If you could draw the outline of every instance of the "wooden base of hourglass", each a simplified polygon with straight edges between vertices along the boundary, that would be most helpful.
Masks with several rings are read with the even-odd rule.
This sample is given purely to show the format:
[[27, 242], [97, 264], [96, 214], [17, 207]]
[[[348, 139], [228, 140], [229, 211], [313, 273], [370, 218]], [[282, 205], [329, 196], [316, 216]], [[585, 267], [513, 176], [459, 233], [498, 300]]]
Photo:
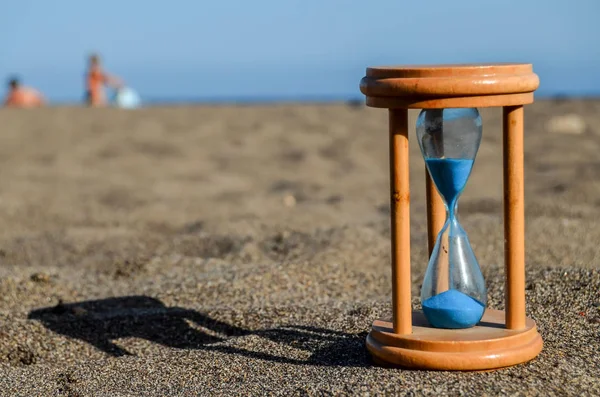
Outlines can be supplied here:
[[395, 366], [406, 368], [432, 370], [453, 370], [464, 371], [496, 369], [526, 362], [536, 357], [541, 351], [543, 343], [533, 320], [526, 318], [526, 328], [519, 330], [506, 329], [504, 321], [506, 315], [503, 311], [488, 309], [479, 324], [472, 328], [455, 330], [434, 328], [429, 325], [422, 312], [413, 312], [412, 321], [413, 325], [411, 334], [395, 334], [390, 321], [376, 320], [367, 338], [367, 347], [375, 362], [380, 365]]

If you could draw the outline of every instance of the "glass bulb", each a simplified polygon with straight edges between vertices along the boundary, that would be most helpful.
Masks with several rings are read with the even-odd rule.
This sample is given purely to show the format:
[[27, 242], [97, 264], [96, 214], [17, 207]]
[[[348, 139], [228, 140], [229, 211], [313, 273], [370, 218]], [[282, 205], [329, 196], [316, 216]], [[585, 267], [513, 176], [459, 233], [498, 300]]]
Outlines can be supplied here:
[[431, 325], [438, 328], [467, 328], [476, 325], [483, 315], [487, 301], [487, 294], [484, 279], [466, 233], [458, 221], [457, 216], [458, 200], [469, 178], [481, 140], [482, 130], [482, 122], [478, 110], [473, 108], [459, 109], [429, 109], [421, 111], [417, 121], [417, 137], [429, 173], [446, 206], [447, 214], [446, 222], [437, 237], [429, 262], [421, 292], [421, 300], [424, 314]]

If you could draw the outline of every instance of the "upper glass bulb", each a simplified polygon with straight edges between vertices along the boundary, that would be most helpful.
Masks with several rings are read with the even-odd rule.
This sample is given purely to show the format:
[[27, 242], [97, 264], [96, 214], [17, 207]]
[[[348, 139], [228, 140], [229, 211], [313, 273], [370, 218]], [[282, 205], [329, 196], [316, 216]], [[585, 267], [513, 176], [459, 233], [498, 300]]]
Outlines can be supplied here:
[[427, 109], [421, 111], [417, 120], [416, 128], [418, 140], [424, 158], [449, 158], [474, 160], [480, 144], [482, 133], [482, 121], [479, 112], [476, 108], [452, 108], [448, 109]]

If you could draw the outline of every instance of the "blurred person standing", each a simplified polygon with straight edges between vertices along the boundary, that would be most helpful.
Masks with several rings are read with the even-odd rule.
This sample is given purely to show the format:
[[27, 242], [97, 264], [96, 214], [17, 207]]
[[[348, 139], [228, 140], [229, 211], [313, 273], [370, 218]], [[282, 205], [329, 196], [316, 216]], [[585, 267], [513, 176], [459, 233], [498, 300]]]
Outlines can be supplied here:
[[106, 104], [105, 86], [114, 87], [112, 88], [119, 89], [122, 85], [121, 80], [104, 72], [102, 68], [100, 59], [97, 54], [92, 54], [89, 58], [89, 63], [86, 75], [86, 103], [90, 106], [105, 106]]
[[39, 107], [44, 105], [45, 101], [40, 92], [32, 88], [23, 86], [17, 78], [11, 78], [8, 83], [8, 92], [4, 102], [4, 106], [9, 107], [17, 107], [24, 108]]

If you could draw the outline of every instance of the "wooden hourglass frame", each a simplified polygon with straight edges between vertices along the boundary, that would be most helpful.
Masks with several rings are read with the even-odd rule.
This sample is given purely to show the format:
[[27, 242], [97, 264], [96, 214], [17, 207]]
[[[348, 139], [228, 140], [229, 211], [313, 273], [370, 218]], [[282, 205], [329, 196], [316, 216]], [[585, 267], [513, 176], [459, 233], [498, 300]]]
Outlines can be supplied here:
[[[376, 363], [411, 368], [438, 370], [486, 370], [514, 365], [531, 360], [540, 353], [543, 343], [533, 320], [525, 317], [524, 192], [523, 105], [532, 103], [540, 81], [530, 64], [485, 64], [379, 67], [369, 67], [360, 85], [361, 92], [366, 95], [366, 106], [389, 109], [392, 271], [392, 321], [376, 320], [367, 338], [367, 347]], [[479, 324], [469, 329], [441, 329], [431, 327], [421, 312], [413, 311], [411, 302], [409, 150], [408, 141], [408, 109], [478, 108], [503, 106], [503, 153], [505, 268], [505, 312], [488, 308]], [[426, 177], [428, 242], [430, 255], [446, 217], [445, 207], [427, 171]]]

